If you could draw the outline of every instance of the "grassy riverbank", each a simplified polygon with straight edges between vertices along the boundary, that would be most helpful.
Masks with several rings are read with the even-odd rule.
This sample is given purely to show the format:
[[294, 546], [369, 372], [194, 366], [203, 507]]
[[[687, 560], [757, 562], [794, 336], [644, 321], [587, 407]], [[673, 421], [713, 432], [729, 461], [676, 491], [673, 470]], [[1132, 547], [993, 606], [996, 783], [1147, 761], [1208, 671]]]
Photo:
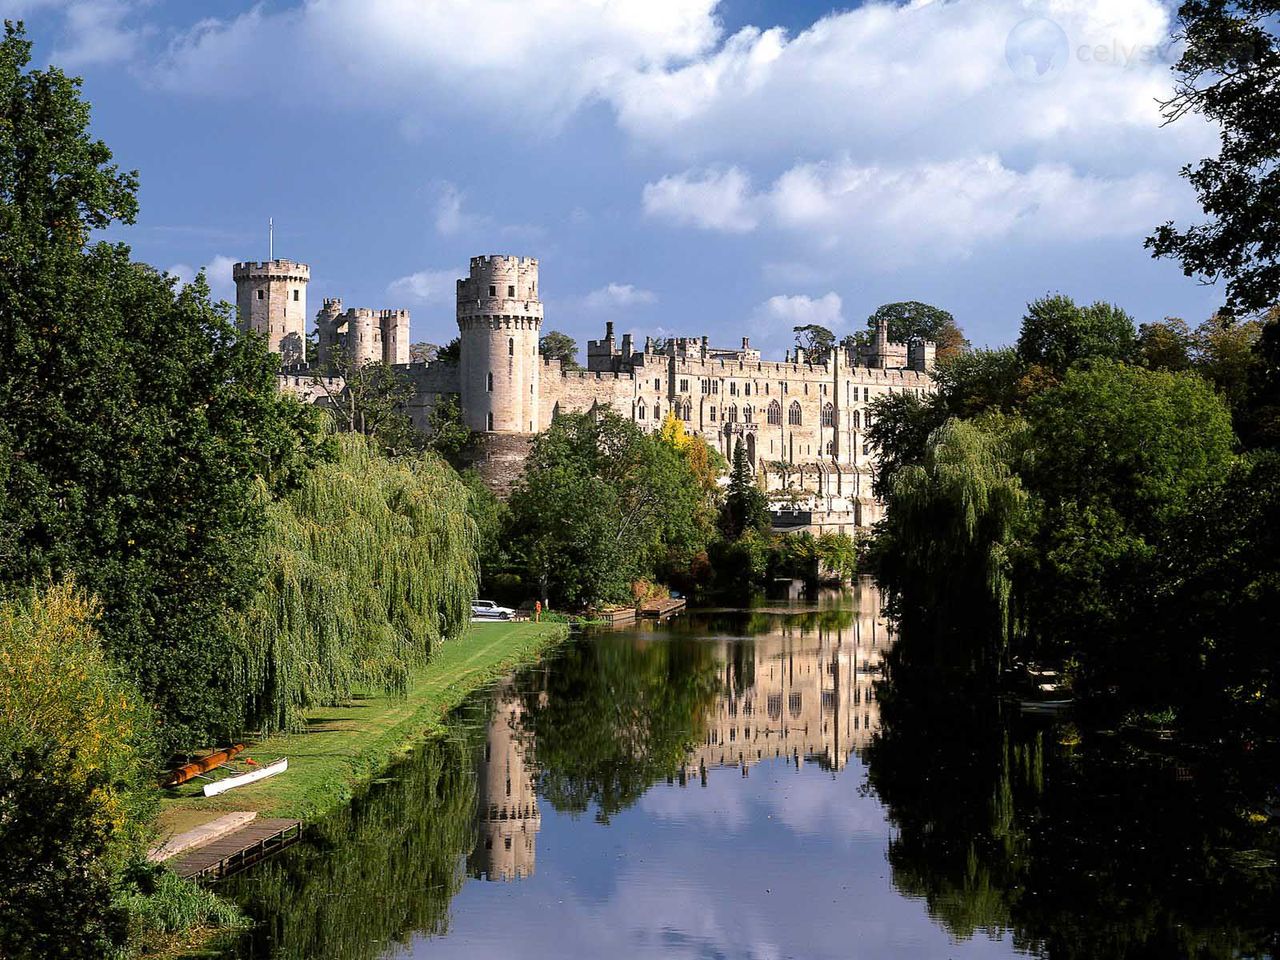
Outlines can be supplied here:
[[443, 717], [469, 694], [536, 656], [568, 635], [566, 627], [560, 624], [495, 623], [473, 625], [459, 641], [445, 644], [427, 667], [412, 676], [406, 698], [377, 695], [358, 698], [344, 706], [311, 710], [306, 731], [275, 736], [251, 745], [246, 755], [263, 764], [288, 756], [289, 768], [284, 774], [213, 798], [203, 798], [198, 787], [188, 786], [166, 797], [159, 819], [163, 832], [182, 830], [223, 811], [254, 810], [265, 816], [315, 819], [349, 800], [354, 792], [420, 739], [443, 731]]

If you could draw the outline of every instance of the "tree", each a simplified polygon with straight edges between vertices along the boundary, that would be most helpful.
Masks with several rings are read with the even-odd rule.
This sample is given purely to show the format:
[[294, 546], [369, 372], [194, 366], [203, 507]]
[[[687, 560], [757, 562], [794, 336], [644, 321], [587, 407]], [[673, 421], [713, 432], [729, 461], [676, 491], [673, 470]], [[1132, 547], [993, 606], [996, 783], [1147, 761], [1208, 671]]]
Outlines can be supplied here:
[[461, 342], [459, 337], [455, 337], [438, 351], [436, 359], [443, 363], [452, 364], [456, 364], [460, 363], [461, 355]]
[[956, 323], [952, 314], [945, 310], [922, 302], [907, 301], [883, 304], [867, 319], [867, 329], [873, 334], [879, 323], [885, 320], [888, 324], [888, 337], [893, 342], [905, 342], [915, 339], [934, 341], [937, 345], [937, 357], [939, 361], [953, 357], [968, 349], [969, 343]]
[[1194, 344], [1193, 336], [1185, 321], [1176, 317], [1169, 317], [1162, 321], [1139, 325], [1136, 345], [1136, 358], [1141, 365], [1149, 369], [1179, 371], [1191, 369]]
[[1177, 13], [1186, 43], [1175, 69], [1177, 80], [1174, 96], [1162, 104], [1167, 123], [1193, 113], [1202, 115], [1219, 132], [1219, 154], [1183, 168], [1182, 176], [1192, 185], [1209, 220], [1180, 229], [1170, 220], [1145, 241], [1154, 256], [1177, 258], [1187, 276], [1200, 276], [1208, 282], [1226, 279], [1224, 313], [1230, 317], [1262, 313], [1280, 301], [1280, 221], [1273, 215], [1280, 203], [1280, 131], [1272, 120], [1280, 109], [1280, 50], [1274, 25], [1280, 6], [1275, 0], [1184, 0]]
[[466, 446], [470, 441], [472, 433], [463, 421], [459, 401], [457, 395], [444, 395], [439, 398], [428, 414], [426, 431], [427, 446], [446, 459], [455, 458]]
[[1120, 686], [1131, 705], [1148, 701], [1163, 684], [1162, 671], [1177, 671], [1158, 644], [1145, 643], [1141, 622], [1152, 615], [1151, 602], [1163, 577], [1159, 547], [1168, 529], [1181, 523], [1198, 491], [1224, 480], [1231, 464], [1234, 440], [1229, 409], [1208, 383], [1194, 374], [1151, 371], [1110, 361], [1070, 370], [1060, 385], [1031, 398], [1027, 406], [1032, 450], [1023, 478], [1042, 503], [1038, 534], [1029, 553], [1023, 593], [1028, 616], [1045, 639], [1079, 655], [1086, 683]]
[[1080, 307], [1069, 297], [1059, 294], [1046, 297], [1028, 304], [1017, 346], [1018, 357], [1027, 365], [1038, 365], [1060, 377], [1072, 364], [1083, 360], [1102, 359], [1127, 360], [1134, 354], [1135, 334], [1132, 319], [1120, 308], [1100, 301], [1086, 307]]
[[674, 554], [690, 556], [700, 548], [698, 516], [702, 490], [685, 461], [673, 448], [611, 411], [563, 414], [534, 443], [523, 478], [510, 500], [512, 550], [532, 583], [537, 583], [543, 596], [567, 605], [581, 605], [627, 600], [632, 581], [652, 574], [656, 564]]
[[739, 539], [748, 532], [767, 533], [771, 523], [767, 499], [757, 484], [743, 444], [739, 439], [735, 442], [732, 468], [728, 487], [720, 516], [720, 528], [724, 537], [731, 541]]
[[819, 361], [825, 358], [835, 344], [835, 335], [827, 328], [818, 324], [807, 324], [794, 327], [795, 342], [798, 348], [802, 348], [810, 360]]
[[539, 338], [539, 352], [542, 357], [548, 360], [557, 360], [561, 362], [563, 368], [569, 370], [580, 369], [576, 357], [578, 348], [575, 340], [563, 332], [550, 330]]
[[88, 106], [78, 97], [78, 84], [55, 70], [25, 72], [30, 46], [11, 25], [0, 50], [0, 267], [0, 438], [9, 448], [0, 526], [15, 549], [0, 556], [0, 584], [19, 587], [73, 576], [102, 602], [101, 630], [106, 648], [156, 709], [164, 747], [204, 744], [236, 713], [221, 685], [229, 650], [225, 613], [242, 605], [258, 583], [251, 546], [264, 519], [258, 478], [274, 492], [294, 486], [319, 451], [312, 412], [277, 391], [278, 358], [268, 353], [260, 337], [239, 335], [225, 305], [212, 305], [203, 276], [177, 292], [174, 280], [132, 260], [124, 245], [82, 245], [91, 230], [134, 218], [136, 179], [115, 169], [107, 146], [88, 138]]
[[408, 377], [388, 364], [378, 361], [357, 364], [351, 363], [346, 349], [338, 348], [334, 353], [334, 361], [338, 370], [346, 371], [339, 382], [317, 372], [311, 380], [327, 397], [323, 409], [330, 415], [339, 433], [358, 433], [373, 438], [388, 455], [393, 456], [411, 453], [422, 448], [424, 437], [414, 428], [411, 417], [405, 412], [414, 395], [414, 385]]
[[1238, 417], [1244, 409], [1249, 396], [1249, 384], [1261, 359], [1257, 349], [1263, 326], [1259, 320], [1236, 321], [1216, 315], [1198, 325], [1193, 334], [1193, 368], [1216, 386]]

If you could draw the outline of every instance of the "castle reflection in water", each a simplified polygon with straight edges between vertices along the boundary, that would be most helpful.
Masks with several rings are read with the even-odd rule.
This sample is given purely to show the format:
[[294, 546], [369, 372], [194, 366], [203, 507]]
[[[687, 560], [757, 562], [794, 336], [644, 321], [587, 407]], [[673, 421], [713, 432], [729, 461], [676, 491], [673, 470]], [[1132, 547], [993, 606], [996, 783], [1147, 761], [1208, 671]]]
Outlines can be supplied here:
[[[771, 616], [757, 612], [752, 624], [767, 623], [766, 629], [745, 636], [713, 639], [722, 672], [722, 689], [706, 718], [704, 741], [692, 751], [677, 778], [683, 785], [694, 779], [705, 785], [710, 769], [736, 766], [744, 777], [760, 761], [783, 759], [798, 766], [809, 761], [826, 770], [843, 771], [851, 755], [869, 743], [878, 726], [879, 714], [873, 685], [893, 638], [874, 587], [864, 582], [854, 589], [855, 609], [822, 611], [816, 616]], [[468, 861], [469, 873], [478, 878], [503, 882], [532, 876], [536, 867], [536, 838], [542, 822], [536, 793], [535, 745], [522, 733], [523, 703], [511, 686], [498, 690], [477, 775], [478, 840]]]

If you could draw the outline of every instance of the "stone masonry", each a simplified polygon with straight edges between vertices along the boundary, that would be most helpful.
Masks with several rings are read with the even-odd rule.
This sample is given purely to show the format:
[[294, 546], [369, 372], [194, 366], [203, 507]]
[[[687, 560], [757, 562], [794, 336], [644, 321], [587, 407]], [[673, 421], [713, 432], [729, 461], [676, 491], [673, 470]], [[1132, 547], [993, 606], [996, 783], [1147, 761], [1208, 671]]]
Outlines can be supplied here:
[[[931, 392], [935, 345], [929, 342], [893, 343], [881, 325], [870, 346], [853, 353], [838, 347], [823, 359], [809, 358], [798, 347], [779, 361], [764, 360], [745, 337], [736, 348], [713, 347], [706, 336], [637, 340], [629, 333], [618, 339], [610, 321], [601, 339], [587, 343], [585, 369], [569, 369], [538, 354], [543, 316], [536, 258], [509, 256], [473, 256], [467, 277], [458, 280], [456, 315], [460, 340], [460, 362], [409, 363], [409, 313], [401, 310], [342, 309], [341, 300], [327, 300], [317, 315], [318, 359], [325, 366], [341, 345], [354, 363], [387, 362], [403, 372], [415, 385], [409, 412], [418, 426], [426, 428], [433, 408], [444, 398], [455, 397], [475, 440], [468, 458], [495, 489], [505, 493], [518, 478], [531, 440], [560, 414], [609, 408], [654, 432], [669, 412], [729, 459], [740, 442], [774, 507], [775, 526], [785, 529], [851, 532], [874, 524], [881, 512], [869, 489], [874, 458], [865, 438], [872, 400], [890, 393]], [[235, 266], [241, 325], [264, 333], [289, 366], [300, 363], [304, 331], [293, 304], [305, 305], [306, 265], [280, 260]], [[289, 369], [282, 376], [282, 386], [312, 400], [333, 394], [332, 378], [319, 390], [306, 370]]]

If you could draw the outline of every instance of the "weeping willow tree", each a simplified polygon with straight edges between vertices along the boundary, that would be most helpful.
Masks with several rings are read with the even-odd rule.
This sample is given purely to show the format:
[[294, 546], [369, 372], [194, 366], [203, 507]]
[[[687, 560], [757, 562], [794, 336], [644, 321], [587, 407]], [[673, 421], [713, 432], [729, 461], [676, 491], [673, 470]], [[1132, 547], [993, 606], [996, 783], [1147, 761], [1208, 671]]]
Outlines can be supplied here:
[[[974, 631], [977, 636], [990, 635], [1002, 648], [1012, 634], [1013, 553], [1030, 520], [1029, 498], [1012, 466], [1014, 451], [1026, 425], [1020, 420], [992, 415], [975, 420], [949, 419], [930, 436], [922, 463], [902, 467], [893, 477], [886, 498], [886, 518], [878, 529], [873, 558], [880, 582], [900, 598], [904, 616], [911, 611], [991, 611], [991, 631]], [[967, 652], [986, 662], [990, 649]]]
[[469, 492], [454, 472], [433, 454], [393, 459], [378, 454], [362, 435], [336, 437], [338, 456], [314, 469], [299, 489], [267, 506], [268, 520], [259, 546], [260, 589], [234, 625], [239, 651], [235, 689], [246, 692], [246, 726], [271, 731], [298, 727], [307, 708], [342, 701], [360, 688], [403, 693], [411, 669], [426, 662], [438, 644], [457, 637], [468, 623], [477, 585], [477, 531], [468, 511]]

